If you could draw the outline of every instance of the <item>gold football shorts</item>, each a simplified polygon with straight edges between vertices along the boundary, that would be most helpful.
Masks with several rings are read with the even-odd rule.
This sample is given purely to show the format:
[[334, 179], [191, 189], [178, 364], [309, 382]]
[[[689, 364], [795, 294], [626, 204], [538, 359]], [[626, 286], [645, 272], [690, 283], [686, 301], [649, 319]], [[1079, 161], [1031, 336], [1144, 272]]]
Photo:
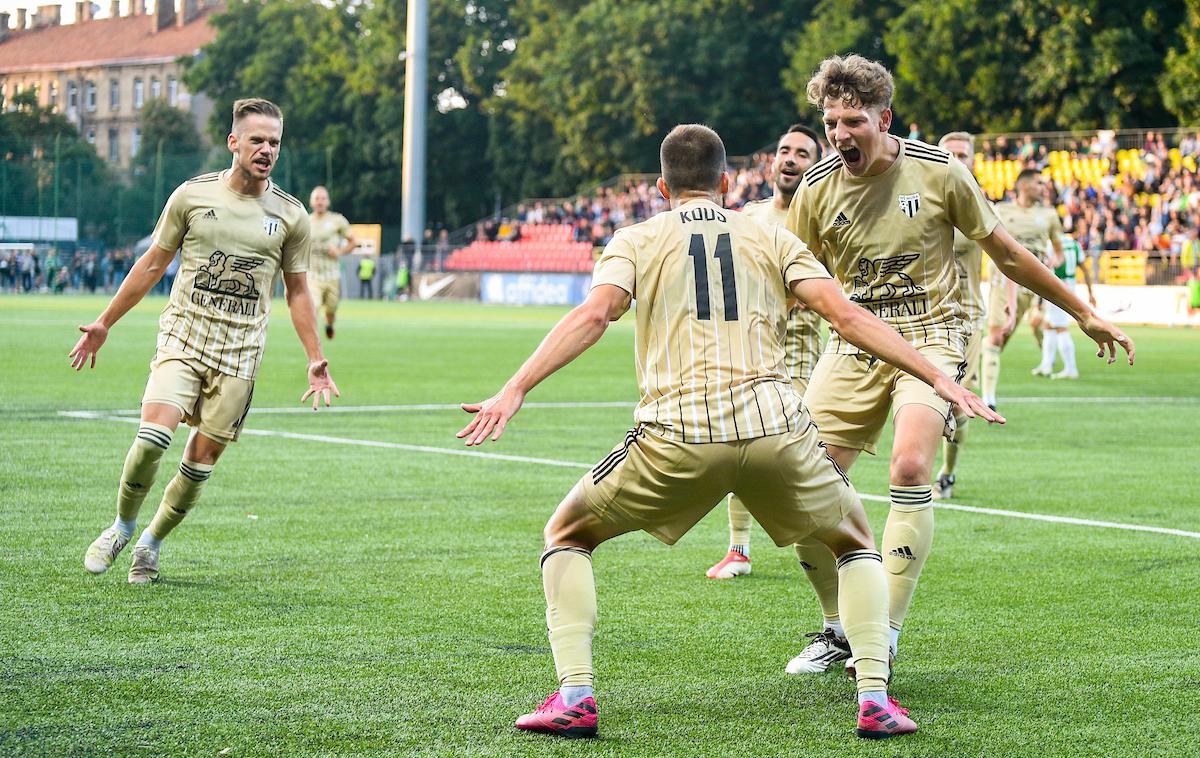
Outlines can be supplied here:
[[194, 358], [181, 356], [155, 357], [152, 364], [142, 403], [159, 403], [174, 406], [182, 412], [184, 422], [206, 436], [222, 444], [227, 444], [237, 440], [251, 403], [254, 386], [254, 381], [226, 375], [206, 366]]
[[[932, 387], [921, 380], [871, 355], [824, 353], [819, 361], [811, 379], [805, 398], [807, 407], [818, 427], [820, 439], [825, 443], [875, 454], [878, 440], [889, 415], [910, 404], [926, 405], [946, 418], [951, 431], [953, 422], [949, 403], [936, 394]], [[926, 344], [915, 346], [927, 359], [953, 379], [962, 381], [968, 369], [961, 351], [944, 344]]]
[[806, 411], [797, 415], [789, 432], [746, 440], [708, 443], [685, 443], [660, 436], [644, 425], [628, 433], [624, 441], [582, 478], [578, 486], [588, 506], [598, 518], [619, 528], [643, 530], [667, 544], [674, 544], [729, 493], [735, 493], [776, 544], [783, 547], [801, 541], [815, 531], [836, 526], [859, 502], [857, 494], [826, 452]]

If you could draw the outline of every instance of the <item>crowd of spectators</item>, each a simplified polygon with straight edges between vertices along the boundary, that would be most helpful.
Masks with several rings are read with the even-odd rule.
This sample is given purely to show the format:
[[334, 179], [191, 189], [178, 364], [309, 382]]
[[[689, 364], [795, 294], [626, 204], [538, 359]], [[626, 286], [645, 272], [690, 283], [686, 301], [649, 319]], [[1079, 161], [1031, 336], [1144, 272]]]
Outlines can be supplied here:
[[[655, 187], [653, 175], [637, 175], [625, 178], [612, 185], [601, 186], [593, 192], [560, 202], [540, 200], [519, 204], [512, 214], [503, 218], [487, 220], [476, 225], [475, 238], [491, 241], [519, 240], [523, 224], [570, 224], [573, 228], [571, 239], [577, 242], [589, 242], [598, 246], [606, 245], [617, 229], [649, 218], [670, 206]], [[746, 165], [731, 171], [731, 190], [725, 199], [728, 207], [739, 208], [747, 202], [769, 197], [771, 190], [768, 174], [772, 156], [768, 154], [755, 154]]]
[[38, 292], [60, 294], [67, 292], [114, 292], [126, 276], [135, 259], [131, 248], [122, 248], [100, 253], [83, 250], [67, 253], [52, 249], [41, 251], [31, 249], [0, 251], [0, 292]]
[[[1044, 170], [1060, 167], [1059, 181], [1052, 182], [1053, 201], [1062, 211], [1064, 225], [1093, 256], [1104, 250], [1136, 250], [1162, 258], [1182, 273], [1195, 272], [1200, 262], [1200, 178], [1197, 170], [1200, 165], [1200, 134], [1185, 133], [1169, 136], [1159, 131], [1147, 131], [1138, 146], [1119, 147], [1115, 132], [1103, 130], [1085, 139], [1069, 140], [1054, 150], [1031, 135], [1010, 139], [1003, 136], [979, 142], [978, 149], [986, 160], [1020, 162], [1020, 167]], [[1106, 170], [1096, 177], [1073, 175], [1068, 168], [1088, 159], [1099, 159]]]
[[[1200, 159], [1200, 134], [1167, 135], [1157, 131], [1147, 132], [1141, 146], [1120, 148], [1115, 132], [1102, 130], [1091, 136], [1050, 146], [1031, 135], [982, 139], [976, 145], [982, 161], [1017, 161], [1021, 167], [1045, 170], [1053, 164], [1067, 166], [1081, 158], [1099, 158], [1108, 169], [1100, 178], [1069, 175], [1069, 171], [1050, 183], [1066, 229], [1074, 234], [1093, 259], [1106, 250], [1140, 250], [1160, 256], [1184, 271], [1195, 271], [1200, 265], [1200, 178], [1196, 169]], [[565, 223], [573, 226], [572, 239], [603, 246], [618, 228], [647, 219], [669, 206], [655, 188], [653, 175], [628, 178], [566, 201], [534, 201], [518, 205], [509, 216], [480, 223], [475, 230], [475, 239], [519, 240], [523, 224]], [[745, 165], [732, 172], [732, 189], [725, 202], [731, 209], [771, 195], [769, 172], [772, 155], [764, 153], [751, 156]], [[909, 138], [933, 139], [914, 123], [909, 125]]]

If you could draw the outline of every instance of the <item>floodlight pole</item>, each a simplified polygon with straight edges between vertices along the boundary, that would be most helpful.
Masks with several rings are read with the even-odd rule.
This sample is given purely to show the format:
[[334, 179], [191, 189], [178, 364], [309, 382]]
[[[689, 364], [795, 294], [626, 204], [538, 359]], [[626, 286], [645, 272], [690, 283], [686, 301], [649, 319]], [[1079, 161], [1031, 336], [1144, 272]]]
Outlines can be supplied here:
[[408, 0], [405, 63], [405, 106], [402, 165], [402, 242], [412, 240], [415, 250], [420, 250], [425, 224], [426, 194], [426, 146], [427, 104], [428, 0]]

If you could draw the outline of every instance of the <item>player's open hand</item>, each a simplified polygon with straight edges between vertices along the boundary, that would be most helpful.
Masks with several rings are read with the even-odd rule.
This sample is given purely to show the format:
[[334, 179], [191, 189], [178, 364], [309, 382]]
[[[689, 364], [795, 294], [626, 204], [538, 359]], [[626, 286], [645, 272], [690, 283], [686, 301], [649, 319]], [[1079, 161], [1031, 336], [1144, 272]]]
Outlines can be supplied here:
[[323, 400], [326, 407], [330, 406], [331, 402], [330, 395], [334, 397], [340, 397], [340, 393], [329, 372], [327, 359], [309, 363], [308, 372], [309, 387], [300, 400], [305, 403], [311, 396], [313, 411], [318, 410], [318, 400]]
[[1128, 355], [1128, 364], [1133, 365], [1135, 361], [1135, 344], [1121, 329], [1094, 314], [1080, 324], [1082, 329], [1099, 347], [1096, 357], [1105, 358], [1107, 353], [1107, 364], [1113, 364], [1117, 358], [1116, 345], [1120, 345]]
[[81, 370], [88, 363], [90, 368], [95, 368], [96, 355], [106, 340], [108, 332], [107, 327], [97, 321], [89, 325], [79, 325], [79, 330], [83, 334], [68, 355], [71, 360], [72, 367], [77, 371]]
[[935, 393], [959, 409], [961, 413], [969, 418], [980, 417], [990, 422], [1002, 424], [1006, 423], [1006, 419], [1002, 416], [988, 407], [977, 395], [958, 384], [943, 374], [934, 384]]
[[520, 409], [524, 400], [524, 394], [507, 386], [493, 397], [479, 403], [461, 403], [462, 410], [475, 414], [470, 423], [455, 435], [460, 439], [466, 439], [466, 446], [475, 446], [483, 444], [488, 438], [489, 434], [492, 441], [499, 440], [508, 422]]

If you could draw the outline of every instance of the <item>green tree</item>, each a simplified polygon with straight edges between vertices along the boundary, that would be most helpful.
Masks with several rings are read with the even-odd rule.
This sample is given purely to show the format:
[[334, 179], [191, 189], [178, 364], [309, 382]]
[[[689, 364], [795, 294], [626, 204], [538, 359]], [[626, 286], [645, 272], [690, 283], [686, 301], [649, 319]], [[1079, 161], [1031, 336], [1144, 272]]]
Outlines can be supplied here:
[[560, 155], [551, 174], [588, 182], [626, 171], [644, 171], [657, 166], [657, 149], [663, 135], [678, 122], [707, 122], [721, 133], [731, 154], [747, 153], [761, 146], [797, 116], [782, 93], [780, 73], [788, 60], [784, 42], [792, 19], [807, 12], [809, 0], [770, 2], [763, 0], [644, 0], [640, 2], [601, 0], [552, 6], [542, 0], [519, 1], [513, 13], [529, 36], [519, 38], [512, 65], [505, 71], [505, 103], [497, 109], [514, 125], [550, 126]]
[[106, 165], [66, 118], [38, 105], [36, 91], [30, 90], [13, 97], [9, 103], [13, 109], [0, 111], [0, 215], [64, 216], [77, 218], [82, 238], [114, 241], [116, 226], [113, 221], [110, 204], [114, 189], [114, 179]]
[[1186, 19], [1182, 27], [1179, 44], [1171, 48], [1166, 56], [1163, 73], [1159, 80], [1159, 89], [1165, 106], [1182, 125], [1200, 125], [1200, 0], [1186, 0]]
[[896, 58], [897, 101], [917, 120], [941, 130], [963, 128], [991, 131], [1020, 130], [1056, 130], [1160, 126], [1168, 116], [1156, 84], [1163, 72], [1163, 51], [1176, 43], [1185, 20], [1177, 0], [1080, 0], [1068, 4], [1050, 0], [1008, 0], [984, 5], [968, 0], [913, 0], [889, 23], [883, 36], [886, 49]]
[[164, 99], [151, 99], [139, 113], [138, 122], [141, 133], [140, 151], [133, 157], [129, 171], [129, 181], [120, 190], [121, 228], [142, 237], [152, 229], [170, 193], [180, 184], [201, 172], [207, 153], [204, 149], [192, 116], [183, 110], [173, 107]]

